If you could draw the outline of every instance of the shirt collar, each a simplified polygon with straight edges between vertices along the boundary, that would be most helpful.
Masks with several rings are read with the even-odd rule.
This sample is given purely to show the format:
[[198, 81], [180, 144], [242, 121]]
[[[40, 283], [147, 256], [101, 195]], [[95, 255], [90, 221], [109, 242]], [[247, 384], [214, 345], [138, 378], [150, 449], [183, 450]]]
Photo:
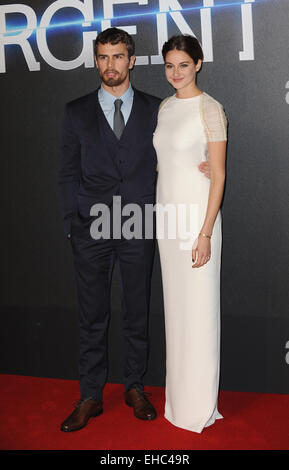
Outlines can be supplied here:
[[132, 98], [134, 92], [130, 82], [128, 88], [122, 96], [118, 97], [116, 97], [110, 93], [106, 90], [104, 88], [101, 84], [101, 86], [99, 90], [99, 94], [98, 95], [100, 100], [109, 108], [114, 106], [114, 101], [117, 99], [121, 99], [123, 102], [123, 104]]

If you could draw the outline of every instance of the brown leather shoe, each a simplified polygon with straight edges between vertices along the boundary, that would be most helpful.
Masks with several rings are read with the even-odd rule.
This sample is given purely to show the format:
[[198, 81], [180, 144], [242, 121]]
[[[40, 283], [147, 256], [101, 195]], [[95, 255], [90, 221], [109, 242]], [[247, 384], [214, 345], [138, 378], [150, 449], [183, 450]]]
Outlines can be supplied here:
[[79, 430], [87, 425], [88, 421], [91, 417], [95, 417], [100, 415], [103, 411], [102, 404], [102, 400], [85, 399], [87, 400], [80, 400], [75, 404], [75, 409], [61, 425], [61, 431], [68, 432]]
[[146, 395], [152, 395], [137, 388], [133, 388], [126, 392], [125, 393], [125, 403], [129, 406], [134, 408], [134, 414], [137, 418], [145, 420], [152, 420], [156, 418], [157, 414], [155, 409], [148, 399]]

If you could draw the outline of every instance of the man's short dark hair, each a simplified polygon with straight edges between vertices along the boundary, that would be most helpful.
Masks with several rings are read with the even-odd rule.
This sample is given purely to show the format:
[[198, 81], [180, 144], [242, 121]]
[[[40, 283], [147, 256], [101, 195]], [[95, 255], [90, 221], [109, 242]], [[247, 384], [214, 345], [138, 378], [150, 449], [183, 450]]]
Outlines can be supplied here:
[[133, 38], [125, 31], [121, 29], [113, 27], [114, 28], [109, 28], [98, 34], [98, 35], [95, 41], [94, 47], [95, 55], [97, 55], [97, 48], [99, 43], [104, 44], [109, 43], [113, 45], [120, 43], [120, 42], [126, 45], [128, 53], [129, 58], [135, 54], [135, 44]]

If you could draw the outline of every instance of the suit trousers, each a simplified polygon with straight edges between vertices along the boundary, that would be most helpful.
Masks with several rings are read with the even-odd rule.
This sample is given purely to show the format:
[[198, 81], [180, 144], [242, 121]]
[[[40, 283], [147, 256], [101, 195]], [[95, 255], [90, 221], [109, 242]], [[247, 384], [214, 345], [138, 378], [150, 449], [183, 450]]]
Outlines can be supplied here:
[[146, 370], [148, 354], [148, 321], [151, 278], [155, 246], [155, 239], [123, 239], [95, 240], [91, 238], [81, 238], [73, 234], [71, 240], [73, 250], [79, 308], [80, 348], [79, 365], [79, 374], [81, 398], [102, 399], [102, 393], [107, 377], [108, 367], [107, 344], [107, 337], [110, 314], [110, 289], [113, 270], [116, 260], [118, 264], [122, 297], [123, 321], [123, 329], [125, 349], [124, 378], [125, 391], [136, 385], [143, 387], [143, 376]]

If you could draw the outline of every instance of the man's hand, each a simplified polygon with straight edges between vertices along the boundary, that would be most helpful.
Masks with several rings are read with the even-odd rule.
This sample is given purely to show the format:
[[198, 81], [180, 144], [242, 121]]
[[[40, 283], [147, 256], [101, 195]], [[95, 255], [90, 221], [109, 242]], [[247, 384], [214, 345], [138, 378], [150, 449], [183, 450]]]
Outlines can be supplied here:
[[209, 179], [210, 179], [210, 167], [209, 162], [204, 162], [200, 163], [198, 167], [201, 172], [204, 173], [205, 176]]

